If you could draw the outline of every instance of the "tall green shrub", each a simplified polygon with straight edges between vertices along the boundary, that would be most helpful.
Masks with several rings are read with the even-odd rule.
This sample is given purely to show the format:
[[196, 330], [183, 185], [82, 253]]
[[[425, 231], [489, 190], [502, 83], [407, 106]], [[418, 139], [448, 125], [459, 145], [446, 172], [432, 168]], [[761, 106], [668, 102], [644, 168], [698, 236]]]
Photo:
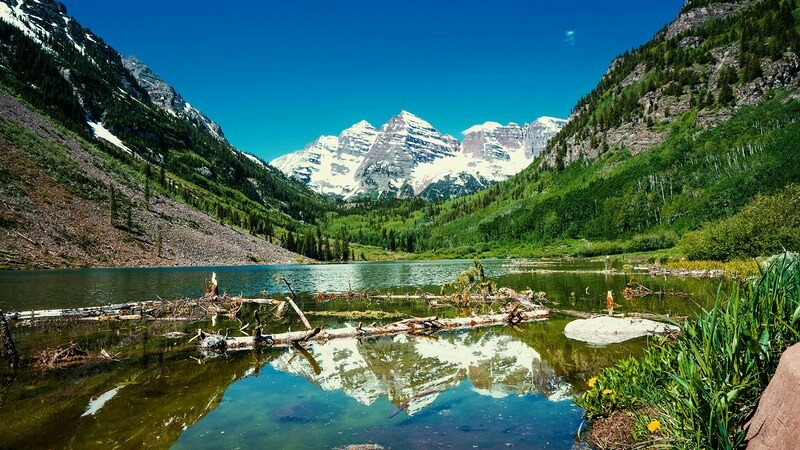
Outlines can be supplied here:
[[743, 208], [740, 212], [726, 219], [709, 224], [697, 231], [688, 233], [682, 238], [681, 245], [688, 259], [702, 259], [725, 260], [758, 256], [780, 252], [784, 249], [793, 250], [800, 248], [800, 197], [800, 185], [795, 184], [787, 187], [775, 195], [757, 197]]

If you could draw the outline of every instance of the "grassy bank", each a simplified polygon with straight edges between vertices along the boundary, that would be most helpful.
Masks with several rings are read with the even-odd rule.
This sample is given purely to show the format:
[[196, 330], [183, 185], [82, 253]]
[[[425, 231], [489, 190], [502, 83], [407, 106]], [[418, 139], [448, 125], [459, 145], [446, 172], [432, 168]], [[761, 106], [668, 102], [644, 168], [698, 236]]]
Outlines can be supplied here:
[[610, 416], [618, 410], [634, 418], [633, 436], [645, 445], [664, 444], [674, 448], [743, 448], [746, 430], [744, 426], [756, 407], [759, 397], [772, 377], [782, 352], [800, 339], [800, 261], [795, 257], [781, 257], [771, 261], [758, 278], [735, 289], [728, 295], [720, 293], [715, 306], [682, 326], [682, 334], [673, 342], [659, 341], [650, 346], [644, 359], [626, 359], [589, 380], [590, 389], [575, 400], [590, 419]]

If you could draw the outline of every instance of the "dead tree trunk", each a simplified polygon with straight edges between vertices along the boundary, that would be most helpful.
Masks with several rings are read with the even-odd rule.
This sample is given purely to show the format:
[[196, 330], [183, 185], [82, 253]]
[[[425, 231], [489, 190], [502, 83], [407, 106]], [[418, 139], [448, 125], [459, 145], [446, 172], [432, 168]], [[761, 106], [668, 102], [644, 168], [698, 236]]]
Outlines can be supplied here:
[[[286, 299], [298, 315], [305, 326], [307, 330], [314, 330], [307, 319], [304, 314], [293, 300], [296, 299], [296, 295], [289, 282], [287, 279], [281, 276], [279, 279], [285, 283], [291, 294], [291, 298]], [[309, 338], [305, 338], [304, 341]]]
[[0, 334], [2, 334], [3, 350], [4, 355], [8, 360], [10, 369], [15, 372], [18, 367], [19, 363], [19, 357], [11, 335], [9, 327], [4, 314], [0, 310]]
[[304, 314], [296, 304], [291, 298], [287, 298], [287, 300], [292, 307], [298, 315], [305, 326], [307, 330], [310, 330], [314, 328], [312, 327], [307, 319]]
[[219, 290], [215, 272], [212, 272], [212, 280], [208, 283], [206, 292], [204, 297], [215, 297], [219, 295]]
[[305, 341], [324, 341], [341, 338], [358, 338], [398, 334], [431, 333], [443, 330], [448, 330], [517, 323], [545, 319], [550, 313], [546, 308], [538, 308], [531, 311], [516, 311], [512, 318], [507, 313], [469, 317], [445, 319], [437, 317], [417, 318], [406, 319], [386, 325], [365, 327], [361, 326], [335, 329], [318, 329], [281, 333], [273, 335], [262, 334], [260, 329], [255, 336], [239, 337], [226, 337], [218, 335], [202, 335], [198, 344], [201, 350], [228, 350], [251, 349], [260, 345], [281, 346], [286, 346]]

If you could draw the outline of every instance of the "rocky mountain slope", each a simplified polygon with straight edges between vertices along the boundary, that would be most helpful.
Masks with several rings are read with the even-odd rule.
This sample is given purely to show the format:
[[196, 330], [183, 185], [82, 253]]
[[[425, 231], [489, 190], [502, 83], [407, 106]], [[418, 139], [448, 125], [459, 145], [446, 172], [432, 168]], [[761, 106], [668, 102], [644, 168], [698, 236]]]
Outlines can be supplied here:
[[[0, 268], [118, 267], [180, 265], [234, 265], [264, 263], [294, 263], [304, 258], [245, 232], [228, 227], [179, 201], [154, 191], [145, 202], [141, 185], [132, 181], [126, 174], [109, 169], [114, 162], [91, 144], [51, 125], [48, 120], [0, 91], [0, 148], [4, 156], [4, 163], [0, 169], [0, 196], [3, 206], [0, 216]], [[111, 210], [109, 186], [113, 187], [117, 212]]]
[[172, 115], [183, 117], [206, 128], [211, 134], [224, 141], [224, 137], [221, 127], [183, 99], [181, 95], [171, 86], [162, 80], [155, 72], [134, 56], [122, 59], [123, 65], [133, 76], [141, 88], [147, 92], [153, 104]]
[[800, 72], [800, 59], [792, 48], [797, 34], [790, 31], [795, 21], [795, 1], [757, 0], [722, 1], [688, 0], [675, 20], [658, 32], [650, 42], [615, 59], [596, 88], [576, 105], [569, 125], [549, 143], [542, 163], [544, 167], [562, 167], [581, 159], [595, 159], [614, 148], [624, 149], [634, 155], [641, 153], [664, 141], [668, 135], [666, 125], [693, 109], [697, 112], [696, 122], [703, 128], [714, 127], [726, 121], [741, 108], [759, 103], [767, 91], [778, 87], [797, 85]]
[[419, 196], [433, 201], [471, 193], [514, 175], [537, 157], [549, 139], [563, 127], [566, 120], [544, 117], [522, 127], [512, 122], [506, 126], [493, 122], [471, 127], [463, 132], [465, 139], [461, 142], [451, 136], [442, 134], [429, 123], [405, 110], [377, 129], [365, 121], [359, 122], [336, 136], [323, 136], [301, 150], [276, 158], [270, 164], [321, 193], [348, 198], [362, 196], [373, 197], [386, 195], [404, 197]]
[[[12, 215], [3, 219], [3, 249], [8, 267], [46, 267], [103, 265], [199, 264], [244, 262], [286, 262], [298, 258], [265, 242], [299, 229], [329, 208], [329, 202], [250, 155], [244, 154], [227, 142], [219, 126], [189, 104], [176, 91], [136, 58], [124, 59], [96, 35], [67, 15], [65, 6], [52, 0], [1, 0], [0, 5], [0, 90], [8, 94], [5, 103], [21, 100], [24, 104], [7, 108], [3, 125], [9, 134], [5, 146], [22, 162], [27, 154], [33, 163], [10, 165], [6, 175], [10, 181], [22, 176], [13, 170], [22, 170], [53, 192], [65, 189], [73, 194], [66, 205], [82, 205], [69, 217], [59, 214], [42, 190], [10, 189], [9, 206], [30, 204], [31, 208], [13, 208]], [[48, 120], [25, 121], [18, 117], [43, 114]], [[153, 256], [157, 236], [161, 243], [161, 257]], [[49, 149], [56, 157], [37, 155], [36, 149]], [[69, 171], [48, 181], [44, 173]], [[83, 230], [94, 230], [99, 237], [91, 240]], [[41, 124], [49, 124], [51, 130], [41, 134]], [[249, 231], [250, 237], [240, 237], [238, 229]], [[97, 185], [80, 187], [88, 178]], [[112, 211], [110, 219], [101, 219], [106, 212]], [[34, 139], [32, 148], [23, 143]], [[11, 114], [27, 108], [27, 113]]]

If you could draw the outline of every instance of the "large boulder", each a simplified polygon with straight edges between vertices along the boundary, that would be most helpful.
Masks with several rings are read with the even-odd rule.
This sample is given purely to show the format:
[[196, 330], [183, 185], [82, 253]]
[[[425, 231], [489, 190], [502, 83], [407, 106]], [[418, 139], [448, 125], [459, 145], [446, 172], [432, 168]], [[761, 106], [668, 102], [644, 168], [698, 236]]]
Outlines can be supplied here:
[[783, 353], [774, 376], [761, 397], [755, 414], [749, 423], [746, 438], [748, 442], [748, 449], [800, 449], [800, 435], [797, 431], [800, 427], [800, 344], [795, 344]]
[[647, 335], [662, 335], [678, 331], [678, 327], [646, 319], [613, 317], [607, 316], [599, 316], [589, 319], [581, 319], [572, 321], [566, 325], [564, 332], [568, 338], [585, 342], [594, 345], [605, 345], [622, 342]]

